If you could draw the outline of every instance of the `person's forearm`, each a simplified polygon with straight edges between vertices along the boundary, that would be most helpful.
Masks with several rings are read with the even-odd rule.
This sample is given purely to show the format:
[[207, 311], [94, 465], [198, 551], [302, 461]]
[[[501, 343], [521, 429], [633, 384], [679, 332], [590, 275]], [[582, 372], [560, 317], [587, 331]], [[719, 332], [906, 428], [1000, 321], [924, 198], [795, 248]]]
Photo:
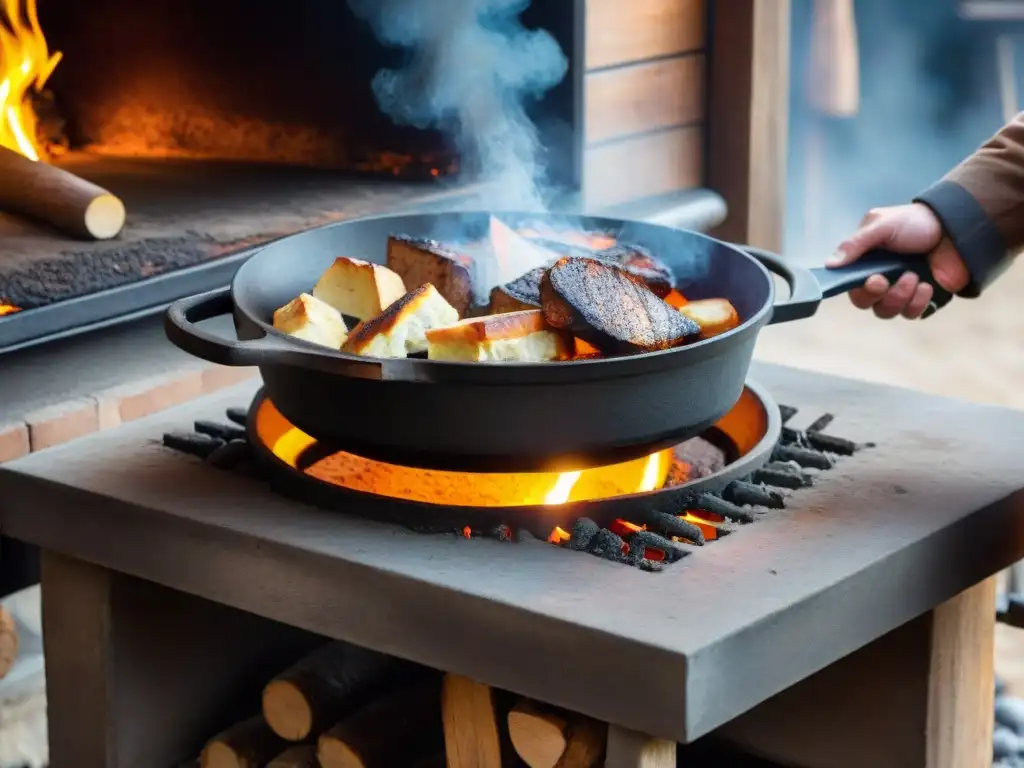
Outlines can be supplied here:
[[1008, 264], [1011, 256], [1024, 248], [1024, 112], [1004, 127], [981, 148], [917, 198], [935, 211], [971, 271], [974, 282], [968, 294], [976, 294]]

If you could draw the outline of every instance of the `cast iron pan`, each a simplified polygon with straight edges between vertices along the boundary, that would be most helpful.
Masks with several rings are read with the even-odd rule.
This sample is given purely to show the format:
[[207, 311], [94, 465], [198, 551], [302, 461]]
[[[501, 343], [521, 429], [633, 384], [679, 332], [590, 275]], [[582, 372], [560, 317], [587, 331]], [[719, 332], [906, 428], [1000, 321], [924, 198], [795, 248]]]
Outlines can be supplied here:
[[[626, 357], [536, 364], [489, 364], [365, 358], [333, 351], [285, 336], [271, 328], [272, 312], [312, 286], [338, 255], [384, 263], [388, 235], [401, 234], [450, 240], [457, 235], [484, 236], [489, 212], [449, 213], [378, 217], [342, 222], [284, 238], [258, 251], [238, 269], [231, 287], [175, 302], [167, 311], [164, 325], [171, 342], [199, 358], [225, 365], [259, 367], [268, 397], [291, 423], [320, 441], [357, 454], [406, 465], [469, 471], [524, 471], [592, 466], [635, 458], [699, 434], [725, 414], [741, 395], [759, 330], [768, 323], [811, 317], [823, 298], [848, 291], [876, 272], [894, 278], [909, 270], [931, 279], [922, 258], [879, 253], [840, 270], [799, 269], [771, 254], [724, 243], [702, 234], [645, 223], [590, 217], [574, 220], [587, 229], [614, 231], [621, 241], [644, 245], [673, 269], [679, 290], [690, 299], [725, 297], [737, 308], [743, 324], [724, 335], [678, 348]], [[232, 312], [239, 342], [211, 334], [194, 323]], [[517, 213], [498, 213], [509, 225], [546, 218], [553, 227], [564, 225], [565, 217]], [[773, 272], [789, 283], [790, 297], [776, 305]]]

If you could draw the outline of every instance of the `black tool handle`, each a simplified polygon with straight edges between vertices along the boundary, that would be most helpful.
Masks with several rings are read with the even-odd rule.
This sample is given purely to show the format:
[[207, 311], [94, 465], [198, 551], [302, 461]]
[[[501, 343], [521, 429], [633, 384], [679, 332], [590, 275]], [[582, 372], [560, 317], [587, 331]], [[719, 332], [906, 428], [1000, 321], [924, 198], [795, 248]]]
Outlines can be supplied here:
[[786, 280], [790, 290], [789, 299], [775, 304], [771, 322], [776, 323], [805, 318], [814, 315], [823, 299], [846, 293], [862, 286], [870, 276], [880, 274], [892, 283], [907, 272], [912, 272], [933, 286], [933, 297], [923, 316], [927, 317], [943, 307], [952, 299], [952, 295], [936, 283], [924, 256], [900, 254], [882, 250], [870, 251], [852, 264], [836, 268], [819, 267], [808, 269], [796, 266], [767, 251], [744, 246], [744, 250], [772, 272]]

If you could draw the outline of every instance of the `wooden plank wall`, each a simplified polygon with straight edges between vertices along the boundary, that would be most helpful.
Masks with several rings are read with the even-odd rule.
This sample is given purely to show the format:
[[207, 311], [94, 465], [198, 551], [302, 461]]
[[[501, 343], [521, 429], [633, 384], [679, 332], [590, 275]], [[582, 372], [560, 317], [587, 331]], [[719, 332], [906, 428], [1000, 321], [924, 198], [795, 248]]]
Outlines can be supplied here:
[[786, 163], [789, 93], [790, 0], [714, 0], [716, 16], [708, 86], [710, 90], [707, 141], [707, 186], [723, 196], [728, 207], [728, 217], [721, 227], [710, 234], [722, 239], [744, 243], [779, 252], [782, 246], [785, 213]]
[[702, 183], [704, 161], [705, 55], [707, 40], [707, 0], [586, 0], [585, 37], [583, 195], [585, 208], [593, 209], [698, 186]]

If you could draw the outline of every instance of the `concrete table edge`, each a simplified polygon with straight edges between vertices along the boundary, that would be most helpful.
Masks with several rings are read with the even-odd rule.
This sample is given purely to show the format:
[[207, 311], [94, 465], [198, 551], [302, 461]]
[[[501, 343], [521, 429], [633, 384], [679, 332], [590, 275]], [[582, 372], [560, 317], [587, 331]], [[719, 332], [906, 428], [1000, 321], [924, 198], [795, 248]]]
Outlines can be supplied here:
[[[0, 507], [0, 532], [47, 549], [315, 632], [336, 637], [470, 677], [655, 736], [689, 742], [948, 599], [1024, 556], [1020, 519], [1024, 516], [1024, 491], [1015, 491], [933, 532], [878, 562], [868, 563], [841, 582], [827, 583], [788, 610], [786, 623], [768, 615], [715, 642], [680, 652], [632, 638], [628, 643], [609, 632], [533, 612], [530, 605], [512, 605], [384, 569], [265, 538], [40, 477], [37, 469], [20, 471], [18, 463], [0, 468], [0, 496], [6, 490], [13, 501]], [[529, 618], [516, 620], [516, 656], [537, 660], [531, 665], [496, 665], [485, 657], [487, 649], [507, 649], [509, 616]], [[247, 384], [136, 423], [165, 424], [175, 411], [193, 414], [202, 405], [251, 395], [254, 386]], [[758, 652], [774, 643], [795, 644], [800, 664], [764, 664]], [[794, 643], [793, 626], [826, 633], [828, 642]], [[648, 686], [613, 672], [621, 669], [652, 668]], [[529, 557], [550, 562], [567, 555], [537, 544]], [[814, 625], [815, 619], [846, 607], [843, 621]], [[906, 577], [926, 565], [933, 578], [908, 583]], [[75, 509], [71, 522], [39, 510]], [[226, 550], [233, 567], [222, 567]], [[942, 567], [945, 555], [956, 567]]]

